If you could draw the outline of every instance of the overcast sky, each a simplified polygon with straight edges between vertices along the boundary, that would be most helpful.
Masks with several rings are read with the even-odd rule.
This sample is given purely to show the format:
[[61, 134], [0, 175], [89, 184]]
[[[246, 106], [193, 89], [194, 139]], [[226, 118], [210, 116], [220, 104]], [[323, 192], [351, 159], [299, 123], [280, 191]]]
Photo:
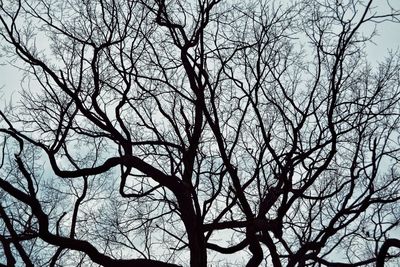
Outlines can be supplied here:
[[[388, 55], [388, 51], [393, 50], [400, 49], [400, 23], [386, 22], [378, 25], [377, 30], [378, 34], [374, 40], [375, 44], [369, 42], [367, 52], [370, 63], [375, 64], [380, 61], [381, 61]], [[21, 87], [22, 72], [7, 63], [9, 58], [3, 55], [2, 51], [0, 51], [0, 97], [2, 98], [0, 102], [0, 108], [5, 106], [3, 105], [9, 102], [11, 95], [14, 102], [18, 97], [18, 93], [16, 93]], [[388, 11], [383, 7], [387, 7], [386, 2], [389, 1], [392, 6], [398, 10], [400, 10], [400, 0], [376, 0], [374, 5], [377, 7], [377, 12]], [[367, 32], [372, 29], [364, 28]], [[283, 0], [283, 2], [289, 1], [291, 0]], [[369, 25], [373, 26], [372, 23]]]

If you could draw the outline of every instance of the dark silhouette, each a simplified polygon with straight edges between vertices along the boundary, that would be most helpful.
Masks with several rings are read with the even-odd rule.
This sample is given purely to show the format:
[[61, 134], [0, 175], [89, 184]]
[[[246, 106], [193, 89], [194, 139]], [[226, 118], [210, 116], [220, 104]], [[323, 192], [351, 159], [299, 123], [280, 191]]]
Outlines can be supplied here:
[[1, 151], [0, 180], [0, 265], [5, 266], [181, 266], [350, 266], [396, 264], [399, 256], [398, 224], [400, 217], [400, 56], [392, 51], [379, 65], [369, 62], [366, 46], [374, 40], [375, 27], [387, 22], [398, 28], [400, 13], [390, 2], [375, 1], [300, 0], [292, 5], [272, 1], [172, 0], [0, 0], [0, 41], [7, 60], [25, 70], [20, 97], [0, 112]]

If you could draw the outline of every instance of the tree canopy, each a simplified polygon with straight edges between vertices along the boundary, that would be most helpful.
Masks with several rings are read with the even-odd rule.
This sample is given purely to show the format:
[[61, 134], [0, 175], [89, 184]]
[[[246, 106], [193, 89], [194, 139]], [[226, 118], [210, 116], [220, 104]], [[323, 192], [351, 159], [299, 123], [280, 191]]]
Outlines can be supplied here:
[[380, 266], [399, 263], [400, 175], [400, 59], [398, 50], [390, 52], [384, 60], [376, 64], [370, 61], [367, 46], [373, 41], [380, 26], [386, 24], [399, 28], [400, 10], [396, 10], [395, 1], [350, 0], [306, 0], [290, 1], [246, 0], [242, 1], [206, 0], [0, 0], [0, 38], [4, 60], [25, 70], [18, 98], [0, 111], [1, 154], [0, 175], [0, 266], [227, 266]]

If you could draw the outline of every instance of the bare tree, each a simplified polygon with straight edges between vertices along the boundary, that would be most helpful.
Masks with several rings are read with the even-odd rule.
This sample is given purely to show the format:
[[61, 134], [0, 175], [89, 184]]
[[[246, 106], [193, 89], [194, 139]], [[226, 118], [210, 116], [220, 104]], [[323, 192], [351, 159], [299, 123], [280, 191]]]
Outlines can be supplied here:
[[0, 264], [8, 266], [24, 265], [31, 266], [246, 266], [348, 266], [383, 265], [386, 260], [395, 264], [399, 255], [400, 183], [400, 56], [394, 51], [377, 66], [369, 62], [366, 46], [376, 34], [375, 27], [387, 22], [397, 27], [400, 12], [386, 2], [386, 11], [371, 0], [318, 1], [302, 0], [289, 4], [263, 0], [253, 1], [193, 0], [189, 1], [141, 0], [0, 0], [0, 32], [3, 48], [9, 60], [26, 71], [19, 100], [1, 111], [2, 155], [0, 169]]

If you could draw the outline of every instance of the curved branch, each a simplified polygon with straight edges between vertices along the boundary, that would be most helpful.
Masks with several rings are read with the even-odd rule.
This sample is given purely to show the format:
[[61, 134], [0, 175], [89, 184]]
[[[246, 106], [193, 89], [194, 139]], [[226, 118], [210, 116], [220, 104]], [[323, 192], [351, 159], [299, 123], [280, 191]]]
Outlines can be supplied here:
[[384, 263], [386, 258], [386, 256], [390, 247], [395, 247], [400, 248], [400, 240], [398, 239], [387, 239], [383, 244], [378, 254], [377, 258], [377, 262], [376, 266], [379, 267], [384, 267]]

